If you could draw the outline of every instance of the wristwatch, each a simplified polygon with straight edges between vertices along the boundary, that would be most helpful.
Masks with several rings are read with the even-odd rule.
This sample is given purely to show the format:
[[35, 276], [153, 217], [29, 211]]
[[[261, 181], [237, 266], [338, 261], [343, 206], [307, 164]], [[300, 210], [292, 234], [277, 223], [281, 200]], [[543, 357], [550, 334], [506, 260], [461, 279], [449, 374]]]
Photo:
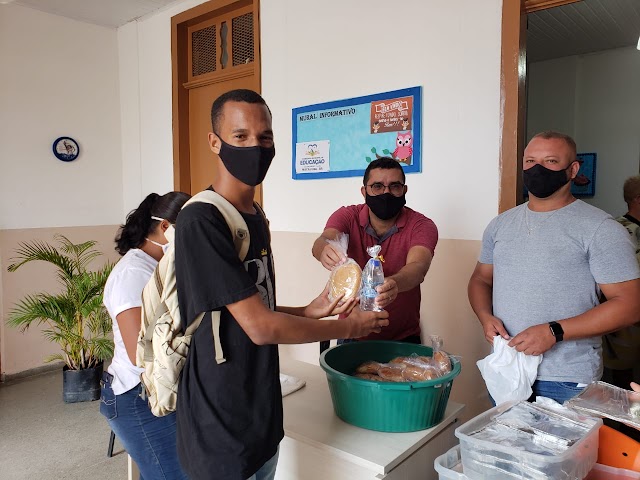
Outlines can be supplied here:
[[559, 342], [563, 341], [563, 339], [564, 331], [562, 327], [558, 322], [554, 321], [548, 323], [552, 334], [555, 338], [556, 339], [556, 343]]

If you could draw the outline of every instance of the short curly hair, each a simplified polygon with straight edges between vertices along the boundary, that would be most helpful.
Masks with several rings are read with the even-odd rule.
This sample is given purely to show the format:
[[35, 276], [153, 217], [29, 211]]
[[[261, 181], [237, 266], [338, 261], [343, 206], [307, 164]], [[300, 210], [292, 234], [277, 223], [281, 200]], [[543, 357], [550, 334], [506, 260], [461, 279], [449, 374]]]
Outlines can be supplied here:
[[220, 122], [224, 105], [229, 101], [250, 103], [251, 104], [261, 104], [265, 106], [271, 116], [271, 112], [263, 97], [254, 91], [246, 89], [237, 89], [224, 93], [213, 101], [211, 109], [211, 117], [212, 131], [218, 135]]

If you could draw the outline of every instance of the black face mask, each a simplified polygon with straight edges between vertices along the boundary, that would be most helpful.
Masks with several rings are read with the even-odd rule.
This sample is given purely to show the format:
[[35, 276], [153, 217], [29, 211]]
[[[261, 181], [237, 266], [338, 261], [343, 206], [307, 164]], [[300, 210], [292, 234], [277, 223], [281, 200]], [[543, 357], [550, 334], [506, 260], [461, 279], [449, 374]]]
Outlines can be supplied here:
[[573, 162], [565, 169], [556, 171], [547, 168], [540, 164], [537, 164], [527, 170], [523, 170], [523, 181], [526, 188], [537, 198], [546, 198], [550, 196], [570, 181], [566, 174], [566, 170], [570, 168]]
[[261, 183], [264, 179], [275, 155], [275, 147], [263, 147], [259, 146], [245, 147], [238, 147], [230, 145], [222, 140], [218, 134], [221, 142], [221, 146], [219, 155], [226, 169], [237, 179], [243, 183], [250, 186], [255, 186]]
[[395, 217], [406, 203], [405, 195], [398, 197], [395, 196], [390, 193], [384, 193], [379, 195], [373, 196], [366, 194], [366, 204], [376, 217], [382, 220], [387, 220]]

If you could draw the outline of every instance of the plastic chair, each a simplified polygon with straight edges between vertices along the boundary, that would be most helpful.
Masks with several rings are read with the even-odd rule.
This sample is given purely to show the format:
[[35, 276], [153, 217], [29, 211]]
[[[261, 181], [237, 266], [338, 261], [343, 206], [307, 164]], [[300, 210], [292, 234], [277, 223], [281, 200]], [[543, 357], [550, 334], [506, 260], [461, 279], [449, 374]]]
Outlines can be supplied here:
[[599, 441], [598, 458], [597, 463], [613, 467], [631, 470], [640, 472], [640, 443], [610, 427], [603, 425], [599, 431]]

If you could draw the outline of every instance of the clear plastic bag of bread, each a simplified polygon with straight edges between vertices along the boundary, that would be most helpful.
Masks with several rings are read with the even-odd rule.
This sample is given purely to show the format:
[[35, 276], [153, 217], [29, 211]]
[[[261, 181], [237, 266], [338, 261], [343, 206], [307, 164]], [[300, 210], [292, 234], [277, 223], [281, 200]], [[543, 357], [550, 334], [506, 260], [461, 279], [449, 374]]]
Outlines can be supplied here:
[[387, 364], [383, 364], [377, 373], [379, 377], [381, 377], [382, 381], [393, 382], [406, 382], [403, 372], [407, 368], [405, 364], [394, 364], [391, 363]]
[[411, 382], [432, 380], [440, 376], [438, 369], [434, 366], [432, 357], [420, 356], [414, 353], [409, 356], [396, 357], [388, 362], [392, 365], [404, 365], [402, 372], [405, 381], [409, 381]]
[[382, 363], [375, 361], [367, 361], [358, 366], [354, 374], [355, 377], [374, 381], [391, 382], [403, 382], [407, 381], [403, 376], [403, 370], [407, 367], [404, 364]]
[[359, 292], [362, 274], [361, 268], [355, 261], [347, 256], [347, 252], [349, 240], [349, 234], [341, 233], [333, 240], [327, 240], [328, 244], [338, 251], [343, 254], [347, 261], [333, 268], [330, 275], [329, 284], [329, 299], [332, 301], [344, 294], [341, 304], [348, 300], [357, 296]]
[[451, 372], [452, 368], [452, 363], [450, 357], [447, 353], [442, 350], [443, 342], [442, 338], [437, 335], [429, 335], [432, 343], [433, 357], [433, 363], [434, 367], [438, 370], [439, 376], [443, 376]]

